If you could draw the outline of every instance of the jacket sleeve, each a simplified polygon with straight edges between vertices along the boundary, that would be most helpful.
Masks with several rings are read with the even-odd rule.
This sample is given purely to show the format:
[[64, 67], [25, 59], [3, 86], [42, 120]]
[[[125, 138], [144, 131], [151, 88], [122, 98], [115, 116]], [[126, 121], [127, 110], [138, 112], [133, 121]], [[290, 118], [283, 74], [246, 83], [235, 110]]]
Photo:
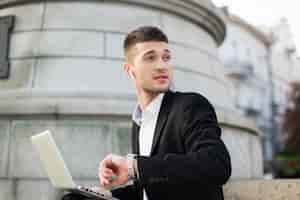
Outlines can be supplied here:
[[137, 190], [136, 185], [131, 185], [124, 187], [112, 190], [111, 189], [112, 195], [112, 196], [121, 200], [138, 200], [139, 198], [139, 191]]
[[138, 157], [139, 183], [143, 185], [165, 182], [172, 184], [177, 183], [193, 183], [209, 185], [223, 185], [229, 178], [231, 174], [231, 163], [229, 154], [221, 138], [221, 130], [218, 124], [216, 115], [213, 107], [203, 96], [193, 96], [187, 105], [183, 106], [182, 111], [182, 126], [181, 135], [184, 146], [186, 150], [186, 154], [168, 154], [149, 157]]

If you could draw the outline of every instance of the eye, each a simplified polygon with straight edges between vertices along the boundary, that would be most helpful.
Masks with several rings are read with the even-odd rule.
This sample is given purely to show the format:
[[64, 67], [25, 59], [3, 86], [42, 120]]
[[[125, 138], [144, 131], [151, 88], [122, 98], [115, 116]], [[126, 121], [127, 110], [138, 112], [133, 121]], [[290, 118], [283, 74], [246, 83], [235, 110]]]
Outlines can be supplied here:
[[163, 56], [163, 60], [166, 62], [170, 61], [171, 60], [171, 56], [169, 55], [165, 55], [167, 56]]
[[155, 60], [155, 56], [154, 55], [151, 55], [144, 58], [146, 59], [144, 60], [151, 61]]

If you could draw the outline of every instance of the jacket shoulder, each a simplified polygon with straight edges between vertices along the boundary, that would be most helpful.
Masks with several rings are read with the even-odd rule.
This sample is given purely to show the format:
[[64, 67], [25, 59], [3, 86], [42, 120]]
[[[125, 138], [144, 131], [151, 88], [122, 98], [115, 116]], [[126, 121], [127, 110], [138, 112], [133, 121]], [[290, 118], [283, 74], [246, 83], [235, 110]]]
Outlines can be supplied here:
[[209, 100], [204, 96], [198, 93], [192, 92], [174, 92], [174, 96], [175, 96], [174, 100], [176, 104], [180, 104], [184, 106], [195, 105], [200, 105], [204, 106], [213, 107]]

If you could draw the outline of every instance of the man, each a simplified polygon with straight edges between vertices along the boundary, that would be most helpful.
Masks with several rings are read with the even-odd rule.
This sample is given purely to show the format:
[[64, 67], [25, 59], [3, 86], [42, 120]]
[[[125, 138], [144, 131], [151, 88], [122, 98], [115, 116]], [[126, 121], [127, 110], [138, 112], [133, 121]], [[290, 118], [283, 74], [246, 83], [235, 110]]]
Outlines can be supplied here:
[[[125, 158], [117, 155], [109, 155], [100, 162], [99, 169], [100, 186], [111, 188], [118, 188], [111, 191], [114, 196], [122, 200], [149, 200], [168, 199], [172, 200], [193, 199], [216, 200], [223, 199], [222, 185], [228, 180], [231, 174], [231, 168], [230, 157], [226, 148], [220, 137], [221, 133], [214, 109], [207, 99], [199, 94], [191, 93], [172, 92], [169, 88], [172, 80], [171, 52], [168, 46], [168, 39], [162, 31], [155, 27], [140, 27], [127, 35], [124, 44], [125, 58], [124, 71], [129, 75], [136, 89], [138, 104], [133, 114], [132, 142], [134, 155], [129, 155]], [[132, 185], [127, 181], [133, 181]]]

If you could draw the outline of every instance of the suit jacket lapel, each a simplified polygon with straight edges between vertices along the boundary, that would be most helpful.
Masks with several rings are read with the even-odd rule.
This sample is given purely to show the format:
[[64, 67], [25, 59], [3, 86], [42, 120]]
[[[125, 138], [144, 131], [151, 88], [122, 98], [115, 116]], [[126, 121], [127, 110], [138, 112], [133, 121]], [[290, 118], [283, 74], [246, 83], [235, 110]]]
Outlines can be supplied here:
[[138, 156], [140, 152], [139, 151], [139, 133], [140, 127], [134, 122], [133, 121], [132, 128], [132, 150], [134, 154], [138, 154]]
[[169, 112], [171, 108], [172, 100], [173, 96], [173, 92], [169, 91], [167, 92], [166, 92], [162, 101], [162, 102], [159, 113], [155, 129], [150, 155], [152, 155], [154, 152], [158, 144], [162, 132], [168, 117]]

